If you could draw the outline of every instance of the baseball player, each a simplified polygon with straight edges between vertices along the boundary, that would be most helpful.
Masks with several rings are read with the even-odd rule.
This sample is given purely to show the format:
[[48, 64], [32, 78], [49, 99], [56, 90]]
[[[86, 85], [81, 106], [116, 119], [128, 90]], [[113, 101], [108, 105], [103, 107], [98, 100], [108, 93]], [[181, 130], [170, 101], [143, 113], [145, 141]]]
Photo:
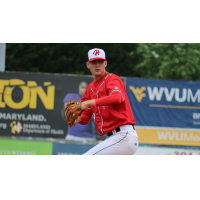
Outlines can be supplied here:
[[106, 56], [104, 50], [95, 48], [88, 51], [87, 55], [87, 59], [86, 66], [90, 70], [94, 80], [88, 87], [81, 99], [81, 108], [83, 111], [81, 115], [76, 120], [74, 126], [78, 123], [84, 125], [90, 122], [92, 115], [94, 115], [96, 127], [100, 136], [107, 135], [107, 138], [102, 142], [97, 145], [83, 155], [133, 155], [136, 151], [139, 143], [138, 136], [134, 127], [136, 123], [132, 111], [126, 92], [125, 86], [122, 81], [117, 75], [110, 73], [106, 71], [107, 63]]

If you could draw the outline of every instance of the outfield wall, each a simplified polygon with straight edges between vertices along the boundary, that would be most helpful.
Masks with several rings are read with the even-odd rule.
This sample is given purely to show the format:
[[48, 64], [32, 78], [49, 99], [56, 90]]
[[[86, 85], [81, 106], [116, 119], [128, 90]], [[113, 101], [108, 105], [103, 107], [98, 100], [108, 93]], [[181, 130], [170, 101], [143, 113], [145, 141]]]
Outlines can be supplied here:
[[[11, 72], [0, 72], [0, 136], [13, 137], [21, 137], [65, 139], [69, 131], [66, 121], [64, 113], [65, 98], [70, 94], [71, 96], [79, 94], [79, 83], [85, 81], [89, 83], [93, 81], [92, 76], [33, 73]], [[126, 78], [121, 77], [126, 86], [127, 93], [136, 122], [135, 127], [139, 137], [140, 144], [174, 145], [195, 146], [200, 146], [200, 82], [196, 81], [176, 81], [152, 79]], [[106, 138], [98, 136], [93, 118], [91, 124], [87, 131], [97, 141]], [[82, 132], [80, 130], [80, 137]]]

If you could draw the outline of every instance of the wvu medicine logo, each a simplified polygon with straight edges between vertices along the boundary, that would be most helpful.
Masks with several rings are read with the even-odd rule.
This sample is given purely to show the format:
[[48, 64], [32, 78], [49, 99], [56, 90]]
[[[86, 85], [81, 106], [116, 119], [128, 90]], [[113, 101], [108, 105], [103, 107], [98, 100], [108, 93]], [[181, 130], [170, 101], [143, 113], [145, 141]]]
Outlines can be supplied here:
[[13, 121], [12, 123], [11, 121], [10, 128], [11, 126], [11, 131], [14, 135], [16, 133], [19, 134], [22, 130], [22, 125], [18, 120], [18, 123], [15, 122], [17, 121]]
[[135, 88], [133, 86], [129, 86], [129, 89], [132, 91], [136, 98], [138, 102], [141, 102], [143, 97], [146, 97], [146, 94], [142, 92], [146, 90], [146, 87], [137, 88], [139, 87]]

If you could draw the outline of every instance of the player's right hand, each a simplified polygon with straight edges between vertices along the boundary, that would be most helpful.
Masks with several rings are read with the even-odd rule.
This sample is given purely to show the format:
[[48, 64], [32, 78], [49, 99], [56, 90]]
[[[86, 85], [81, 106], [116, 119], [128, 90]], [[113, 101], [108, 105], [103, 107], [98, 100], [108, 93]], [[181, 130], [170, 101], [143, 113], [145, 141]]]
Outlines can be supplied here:
[[74, 123], [74, 126], [76, 126], [76, 124], [80, 122], [82, 120], [81, 116], [78, 116]]

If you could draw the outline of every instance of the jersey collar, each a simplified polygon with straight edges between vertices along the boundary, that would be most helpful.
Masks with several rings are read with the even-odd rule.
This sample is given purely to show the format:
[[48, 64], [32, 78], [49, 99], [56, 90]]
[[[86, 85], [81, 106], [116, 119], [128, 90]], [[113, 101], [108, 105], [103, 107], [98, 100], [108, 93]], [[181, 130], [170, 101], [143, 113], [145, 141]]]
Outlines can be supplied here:
[[94, 82], [95, 87], [100, 83], [101, 83], [104, 78], [110, 73], [106, 71], [99, 80], [95, 81]]

